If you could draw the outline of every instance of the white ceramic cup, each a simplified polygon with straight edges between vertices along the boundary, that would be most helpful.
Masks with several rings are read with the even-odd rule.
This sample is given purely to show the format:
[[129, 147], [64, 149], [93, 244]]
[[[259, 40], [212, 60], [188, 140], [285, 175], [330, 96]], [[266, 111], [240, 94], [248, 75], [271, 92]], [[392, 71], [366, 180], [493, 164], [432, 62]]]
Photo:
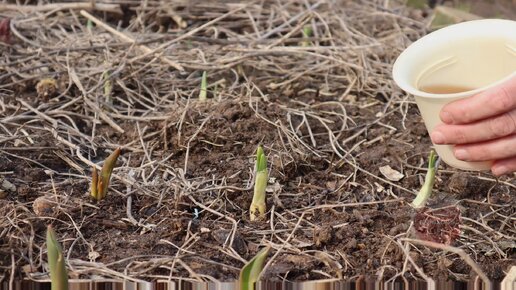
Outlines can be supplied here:
[[[443, 106], [455, 100], [468, 97], [498, 85], [516, 75], [516, 21], [496, 19], [485, 19], [465, 22], [446, 27], [428, 34], [412, 44], [398, 57], [393, 67], [393, 79], [400, 88], [414, 96], [417, 104], [429, 133], [441, 122], [439, 115]], [[466, 162], [458, 160], [454, 157], [453, 146], [443, 145], [435, 145], [435, 149], [443, 161], [453, 167], [466, 170], [489, 170], [494, 161], [480, 162]], [[468, 88], [468, 90], [455, 93], [444, 93], [438, 94], [421, 91], [421, 87], [444, 86]]]

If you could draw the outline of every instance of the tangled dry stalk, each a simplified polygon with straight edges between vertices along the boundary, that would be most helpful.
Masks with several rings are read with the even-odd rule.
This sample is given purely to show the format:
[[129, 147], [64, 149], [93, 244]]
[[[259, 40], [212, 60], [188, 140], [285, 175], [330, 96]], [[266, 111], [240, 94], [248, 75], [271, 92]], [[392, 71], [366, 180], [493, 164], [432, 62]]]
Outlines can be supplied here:
[[[295, 280], [357, 277], [366, 274], [393, 276], [399, 273], [443, 275], [466, 280], [470, 273], [458, 257], [410, 244], [410, 220], [404, 200], [413, 197], [425, 175], [424, 162], [430, 143], [411, 98], [396, 88], [391, 78], [391, 62], [409, 43], [427, 33], [425, 19], [410, 17], [409, 11], [396, 1], [274, 0], [222, 1], [95, 1], [95, 8], [82, 12], [90, 3], [37, 9], [0, 3], [0, 16], [11, 18], [12, 44], [0, 43], [0, 178], [18, 187], [0, 201], [0, 279], [47, 279], [43, 240], [45, 225], [53, 223], [66, 251], [72, 278], [101, 277], [141, 280], [182, 278], [207, 281], [237, 278], [239, 268], [263, 246], [270, 246], [275, 253], [267, 266], [266, 278]], [[458, 180], [466, 184], [454, 201], [464, 208], [464, 229], [457, 246], [472, 256], [491, 278], [498, 279], [515, 258], [514, 178], [496, 181], [484, 174], [462, 175], [447, 167], [439, 172], [438, 190], [451, 196], [450, 182]], [[263, 144], [271, 162], [268, 222], [250, 223], [246, 217], [252, 193], [252, 156], [258, 144]], [[96, 204], [87, 197], [92, 168], [119, 146], [124, 148], [106, 200]], [[48, 97], [34, 88], [43, 77], [57, 80], [56, 93]], [[385, 163], [397, 168], [406, 176], [399, 182], [389, 180], [377, 170]], [[208, 103], [197, 102], [202, 72], [208, 72]], [[39, 196], [45, 196], [52, 208], [38, 216], [32, 206]], [[111, 98], [104, 95], [105, 71], [114, 86]], [[309, 24], [314, 36], [304, 40], [301, 32]], [[467, 193], [463, 191], [488, 187], [482, 192]], [[97, 25], [88, 27], [87, 18]]]

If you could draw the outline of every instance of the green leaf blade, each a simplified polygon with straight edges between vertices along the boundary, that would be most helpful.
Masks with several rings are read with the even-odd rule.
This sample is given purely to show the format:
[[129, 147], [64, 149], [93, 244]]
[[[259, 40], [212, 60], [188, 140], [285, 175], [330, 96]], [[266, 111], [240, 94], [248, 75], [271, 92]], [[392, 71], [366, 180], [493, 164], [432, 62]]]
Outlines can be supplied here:
[[113, 153], [106, 158], [101, 171], [100, 176], [98, 183], [101, 186], [98, 186], [98, 193], [99, 199], [103, 199], [106, 196], [109, 185], [110, 179], [117, 160], [121, 152], [121, 148], [117, 148]]
[[47, 245], [47, 257], [49, 265], [50, 271], [51, 273], [55, 271], [56, 267], [56, 265], [59, 254], [61, 251], [59, 243], [57, 241], [54, 230], [51, 226], [48, 226], [47, 231], [46, 239]]
[[54, 275], [51, 274], [51, 290], [67, 290], [68, 288], [68, 276], [64, 258], [61, 253], [58, 257]]
[[260, 278], [264, 265], [266, 259], [270, 249], [270, 247], [266, 247], [259, 252], [241, 269], [240, 274], [239, 282], [241, 290], [254, 290], [254, 285]]
[[98, 201], [99, 200], [99, 196], [97, 188], [98, 186], [98, 172], [95, 166], [93, 166], [92, 176], [91, 189], [91, 196]]
[[48, 225], [46, 238], [47, 246], [47, 257], [50, 271], [51, 285], [51, 290], [68, 290], [68, 276], [64, 259], [61, 246], [57, 240], [56, 235], [52, 227]]

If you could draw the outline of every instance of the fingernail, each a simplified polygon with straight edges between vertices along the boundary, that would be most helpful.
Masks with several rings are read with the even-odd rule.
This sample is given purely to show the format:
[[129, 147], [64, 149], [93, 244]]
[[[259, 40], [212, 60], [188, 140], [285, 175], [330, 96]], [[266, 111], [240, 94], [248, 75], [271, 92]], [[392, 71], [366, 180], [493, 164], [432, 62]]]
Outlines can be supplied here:
[[492, 171], [494, 175], [499, 176], [506, 174], [509, 172], [508, 168], [506, 166], [500, 165], [502, 166], [496, 166], [492, 168]]
[[469, 158], [469, 153], [464, 149], [457, 149], [454, 154], [457, 159], [462, 160], [468, 160]]
[[445, 137], [442, 133], [438, 131], [434, 131], [431, 135], [431, 140], [432, 138], [433, 143], [438, 144], [444, 144], [445, 142]]
[[453, 115], [446, 111], [443, 111], [441, 114], [441, 119], [444, 123], [451, 124], [454, 122]]

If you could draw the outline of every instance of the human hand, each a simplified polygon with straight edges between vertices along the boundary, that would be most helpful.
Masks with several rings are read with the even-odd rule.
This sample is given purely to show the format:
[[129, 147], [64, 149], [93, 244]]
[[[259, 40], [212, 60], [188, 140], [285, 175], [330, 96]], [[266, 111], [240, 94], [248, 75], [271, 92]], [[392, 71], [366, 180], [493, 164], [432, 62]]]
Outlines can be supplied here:
[[497, 176], [516, 172], [516, 76], [496, 87], [468, 98], [455, 101], [443, 107], [440, 113], [440, 118], [443, 124], [437, 126], [430, 135], [434, 144], [444, 144], [455, 145], [454, 154], [457, 159], [464, 161], [483, 161], [496, 160], [491, 168], [492, 173]]

